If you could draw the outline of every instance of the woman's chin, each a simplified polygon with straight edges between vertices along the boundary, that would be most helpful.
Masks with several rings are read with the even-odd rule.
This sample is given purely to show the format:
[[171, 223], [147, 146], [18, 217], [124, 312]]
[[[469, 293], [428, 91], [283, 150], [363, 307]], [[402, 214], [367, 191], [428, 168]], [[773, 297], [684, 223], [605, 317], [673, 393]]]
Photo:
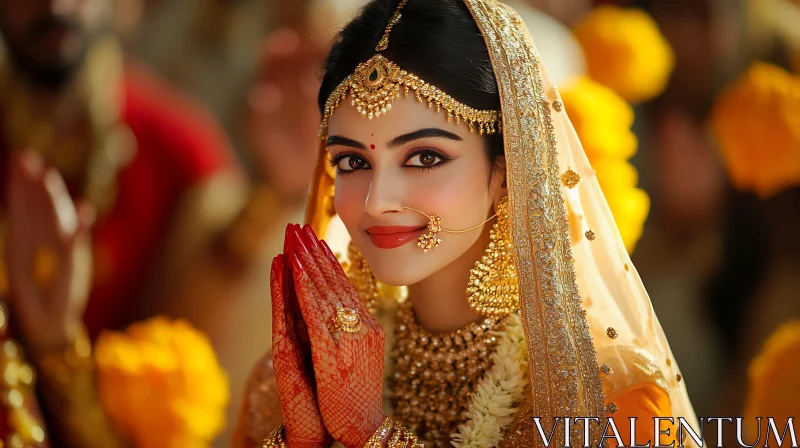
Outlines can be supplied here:
[[389, 250], [378, 249], [373, 245], [365, 245], [362, 252], [372, 272], [381, 283], [391, 286], [408, 286], [416, 284], [433, 275], [452, 261], [453, 255], [447, 251], [437, 250], [436, 252], [430, 251], [426, 253], [417, 247], [415, 243], [410, 243], [400, 247]]
[[368, 261], [371, 269], [376, 278], [382, 283], [389, 286], [406, 286], [416, 284], [430, 275], [432, 271], [426, 266], [418, 262], [410, 262], [401, 257], [397, 257], [392, 259], [385, 259], [373, 262]]
[[420, 281], [426, 277], [423, 273], [415, 272], [407, 272], [404, 267], [398, 266], [394, 268], [380, 269], [371, 268], [376, 278], [382, 283], [389, 286], [406, 286], [414, 284]]

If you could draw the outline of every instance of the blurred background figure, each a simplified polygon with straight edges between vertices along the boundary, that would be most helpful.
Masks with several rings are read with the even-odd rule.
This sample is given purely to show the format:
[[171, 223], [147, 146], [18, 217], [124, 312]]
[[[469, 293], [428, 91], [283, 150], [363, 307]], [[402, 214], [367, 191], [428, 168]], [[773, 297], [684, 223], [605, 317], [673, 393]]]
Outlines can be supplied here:
[[[224, 131], [203, 106], [185, 96], [125, 53], [114, 35], [115, 19], [144, 5], [103, 0], [70, 1], [38, 0], [28, 2], [0, 1], [0, 25], [3, 47], [0, 77], [0, 169], [5, 261], [0, 269], [3, 298], [10, 303], [10, 315], [3, 318], [24, 345], [44, 391], [44, 407], [55, 423], [48, 440], [73, 446], [93, 446], [80, 439], [80, 427], [97, 423], [97, 396], [79, 387], [80, 377], [64, 383], [62, 373], [47, 361], [83, 342], [84, 325], [90, 342], [104, 330], [121, 330], [136, 320], [158, 314], [189, 318], [203, 325], [199, 317], [220, 311], [234, 302], [223, 296], [197, 295], [193, 279], [213, 271], [217, 293], [240, 279], [238, 274], [251, 264], [241, 234], [256, 219], [264, 219], [263, 195], [253, 194], [246, 204], [246, 184]], [[91, 240], [90, 247], [59, 249], [57, 229], [65, 211], [71, 208], [90, 218], [79, 227]], [[248, 245], [257, 246], [262, 226], [247, 230]], [[37, 431], [34, 437], [12, 423], [11, 431], [38, 443], [43, 436]], [[72, 261], [75, 253], [91, 252], [94, 263]], [[84, 284], [89, 299], [73, 289]], [[62, 396], [65, 390], [83, 397]], [[90, 368], [87, 384], [92, 385]]]

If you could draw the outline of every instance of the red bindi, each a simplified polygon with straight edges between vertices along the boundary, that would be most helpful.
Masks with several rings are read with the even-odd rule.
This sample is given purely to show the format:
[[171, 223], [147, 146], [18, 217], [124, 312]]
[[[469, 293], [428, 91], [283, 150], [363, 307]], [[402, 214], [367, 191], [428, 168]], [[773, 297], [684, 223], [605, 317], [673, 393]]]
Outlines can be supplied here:
[[374, 150], [375, 149], [375, 145], [374, 144], [370, 144], [370, 149]]

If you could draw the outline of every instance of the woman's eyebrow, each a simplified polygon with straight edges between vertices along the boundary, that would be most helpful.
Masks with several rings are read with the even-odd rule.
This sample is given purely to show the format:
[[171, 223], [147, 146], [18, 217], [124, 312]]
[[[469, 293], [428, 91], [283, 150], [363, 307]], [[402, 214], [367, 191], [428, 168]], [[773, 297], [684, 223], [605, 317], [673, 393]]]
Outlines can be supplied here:
[[387, 143], [387, 147], [391, 148], [405, 144], [417, 139], [437, 137], [458, 141], [462, 141], [461, 137], [455, 134], [439, 128], [425, 128], [398, 136]]
[[366, 150], [366, 146], [361, 143], [354, 140], [339, 136], [333, 135], [328, 138], [327, 143], [328, 146], [333, 146], [337, 145], [351, 147], [362, 150]]

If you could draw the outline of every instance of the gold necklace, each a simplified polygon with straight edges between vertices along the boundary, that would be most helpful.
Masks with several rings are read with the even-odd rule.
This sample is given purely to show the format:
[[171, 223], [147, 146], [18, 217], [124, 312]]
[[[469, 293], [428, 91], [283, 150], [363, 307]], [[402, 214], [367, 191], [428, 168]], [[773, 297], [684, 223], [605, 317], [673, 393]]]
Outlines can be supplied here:
[[395, 419], [401, 422], [426, 442], [426, 446], [450, 447], [450, 437], [465, 420], [473, 392], [479, 381], [491, 366], [491, 355], [495, 349], [498, 341], [493, 333], [504, 328], [505, 318], [486, 318], [456, 331], [442, 334], [431, 334], [417, 324], [411, 303], [407, 301], [398, 307], [398, 316], [395, 331], [396, 339], [392, 355], [395, 361], [395, 372], [391, 382], [392, 402]]

